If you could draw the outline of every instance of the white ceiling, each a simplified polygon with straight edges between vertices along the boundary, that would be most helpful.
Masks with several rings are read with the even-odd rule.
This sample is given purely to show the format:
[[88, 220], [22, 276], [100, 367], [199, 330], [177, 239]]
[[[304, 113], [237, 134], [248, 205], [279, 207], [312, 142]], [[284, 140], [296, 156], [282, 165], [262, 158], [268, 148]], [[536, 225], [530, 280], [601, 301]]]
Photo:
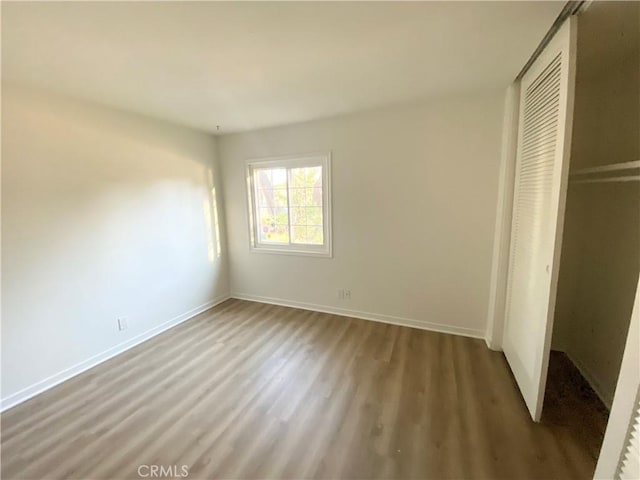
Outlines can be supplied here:
[[2, 2], [2, 79], [49, 89], [209, 131], [221, 124], [221, 133], [298, 122], [419, 99], [505, 86], [515, 77], [562, 8], [563, 2], [356, 2], [351, 3], [288, 2], [143, 2], [137, 3], [105, 2], [60, 3]]

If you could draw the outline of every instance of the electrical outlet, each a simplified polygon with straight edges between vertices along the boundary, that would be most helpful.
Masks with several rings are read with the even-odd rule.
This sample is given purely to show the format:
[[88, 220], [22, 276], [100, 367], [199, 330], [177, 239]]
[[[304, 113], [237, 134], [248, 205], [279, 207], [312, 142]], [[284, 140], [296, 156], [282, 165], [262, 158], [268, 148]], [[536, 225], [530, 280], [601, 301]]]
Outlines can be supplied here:
[[123, 331], [127, 329], [128, 327], [128, 322], [126, 317], [121, 317], [117, 319], [117, 326], [119, 331]]
[[340, 299], [344, 299], [345, 297], [345, 291], [341, 289], [339, 290], [338, 291], [338, 298]]
[[351, 298], [351, 291], [349, 290], [344, 290], [344, 299], [350, 300]]

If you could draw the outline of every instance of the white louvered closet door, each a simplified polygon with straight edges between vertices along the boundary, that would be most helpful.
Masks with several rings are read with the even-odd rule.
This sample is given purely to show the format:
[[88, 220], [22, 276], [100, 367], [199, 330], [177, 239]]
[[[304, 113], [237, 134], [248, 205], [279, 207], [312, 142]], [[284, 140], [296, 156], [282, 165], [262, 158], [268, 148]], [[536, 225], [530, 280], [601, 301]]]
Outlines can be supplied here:
[[516, 169], [503, 346], [506, 357], [533, 419], [539, 421], [541, 414], [545, 388], [553, 321], [567, 184], [574, 91], [576, 30], [575, 18], [571, 17], [564, 24], [521, 80], [521, 90]]

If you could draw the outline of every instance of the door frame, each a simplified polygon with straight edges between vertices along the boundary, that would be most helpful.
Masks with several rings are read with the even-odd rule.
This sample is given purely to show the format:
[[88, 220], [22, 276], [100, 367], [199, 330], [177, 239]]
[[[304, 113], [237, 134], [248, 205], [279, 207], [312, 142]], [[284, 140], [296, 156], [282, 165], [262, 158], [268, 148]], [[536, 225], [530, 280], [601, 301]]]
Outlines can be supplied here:
[[507, 89], [505, 94], [504, 115], [502, 138], [501, 157], [499, 171], [499, 188], [497, 201], [493, 251], [487, 319], [487, 327], [485, 338], [488, 347], [495, 351], [502, 351], [508, 273], [515, 180], [520, 98], [520, 80], [516, 79]]

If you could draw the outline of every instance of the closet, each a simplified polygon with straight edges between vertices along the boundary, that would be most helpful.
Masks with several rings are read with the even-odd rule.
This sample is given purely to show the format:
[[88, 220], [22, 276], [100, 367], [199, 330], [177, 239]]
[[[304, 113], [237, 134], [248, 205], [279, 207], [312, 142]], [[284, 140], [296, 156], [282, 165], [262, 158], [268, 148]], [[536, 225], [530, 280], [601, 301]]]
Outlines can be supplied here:
[[[604, 434], [608, 410], [611, 406], [621, 365], [634, 304], [640, 269], [640, 2], [594, 2], [578, 18], [576, 74], [570, 165], [556, 298], [545, 408], [548, 402], [562, 403], [581, 400], [594, 403], [593, 418], [583, 418], [582, 422], [593, 422], [592, 428]], [[597, 459], [599, 445], [595, 444], [592, 450]], [[598, 411], [599, 399], [604, 406]]]
[[568, 436], [582, 443], [600, 478], [636, 478], [640, 468], [639, 436], [633, 432], [640, 431], [640, 341], [640, 294], [639, 290], [640, 256], [640, 2], [568, 2], [547, 36], [507, 92], [496, 235], [488, 318], [487, 342], [490, 348], [502, 349], [532, 421], [561, 425]]

